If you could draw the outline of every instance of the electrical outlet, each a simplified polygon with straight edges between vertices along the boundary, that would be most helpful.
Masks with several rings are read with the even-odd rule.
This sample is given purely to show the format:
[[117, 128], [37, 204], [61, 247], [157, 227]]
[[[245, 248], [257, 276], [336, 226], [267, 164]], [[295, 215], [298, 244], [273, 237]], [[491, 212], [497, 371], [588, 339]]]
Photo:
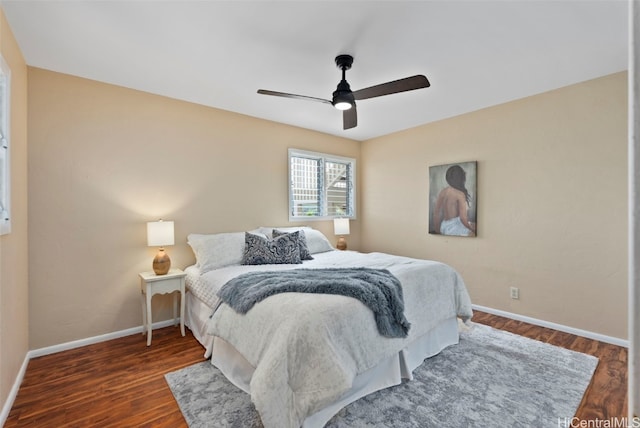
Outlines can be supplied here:
[[519, 298], [519, 288], [515, 287], [510, 287], [510, 295], [511, 299], [515, 299], [518, 300]]

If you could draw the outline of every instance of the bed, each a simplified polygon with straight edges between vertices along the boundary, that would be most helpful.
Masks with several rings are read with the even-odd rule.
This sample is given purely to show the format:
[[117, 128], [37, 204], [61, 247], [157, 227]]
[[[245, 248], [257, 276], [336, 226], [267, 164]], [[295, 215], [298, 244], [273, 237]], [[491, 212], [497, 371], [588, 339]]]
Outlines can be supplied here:
[[[401, 383], [402, 379], [412, 379], [412, 373], [425, 359], [458, 342], [458, 320], [467, 321], [472, 317], [471, 303], [463, 281], [459, 274], [446, 264], [386, 254], [335, 250], [320, 231], [309, 228], [279, 228], [275, 232], [287, 236], [301, 231], [308, 259], [296, 263], [242, 264], [246, 259], [245, 249], [249, 247], [249, 237], [270, 241], [275, 229], [263, 227], [253, 231], [210, 235], [188, 235], [198, 263], [185, 269], [187, 286], [185, 323], [205, 349], [205, 355], [235, 385], [250, 394], [265, 427], [322, 427], [344, 406], [372, 392]], [[300, 269], [326, 270], [351, 268], [384, 269], [400, 281], [404, 300], [404, 314], [411, 325], [406, 337], [383, 337], [377, 328], [373, 312], [359, 300], [341, 295], [291, 292], [273, 295], [258, 303], [244, 315], [220, 301], [217, 292], [230, 280], [252, 272], [279, 272]]]

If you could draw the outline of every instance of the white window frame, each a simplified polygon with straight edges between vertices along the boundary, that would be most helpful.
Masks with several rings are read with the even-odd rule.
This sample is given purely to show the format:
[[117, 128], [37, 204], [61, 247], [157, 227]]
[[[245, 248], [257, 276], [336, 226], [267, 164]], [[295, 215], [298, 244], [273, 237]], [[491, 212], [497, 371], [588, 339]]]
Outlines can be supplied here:
[[0, 54], [0, 91], [4, 91], [4, 95], [1, 100], [0, 111], [0, 197], [0, 235], [9, 234], [11, 231], [11, 192], [10, 151], [10, 100], [11, 72], [9, 66]]
[[[288, 148], [288, 205], [289, 221], [313, 221], [328, 220], [336, 218], [343, 218], [356, 219], [356, 159], [337, 155], [316, 152], [290, 148]], [[292, 181], [292, 157], [302, 157], [317, 160], [321, 160], [323, 178], [325, 173], [324, 162], [348, 163], [349, 165], [351, 179], [347, 197], [350, 212], [342, 215], [327, 215], [327, 197], [322, 184], [324, 177], [318, 185], [318, 190], [320, 194], [320, 215], [306, 216], [294, 216], [293, 184]]]

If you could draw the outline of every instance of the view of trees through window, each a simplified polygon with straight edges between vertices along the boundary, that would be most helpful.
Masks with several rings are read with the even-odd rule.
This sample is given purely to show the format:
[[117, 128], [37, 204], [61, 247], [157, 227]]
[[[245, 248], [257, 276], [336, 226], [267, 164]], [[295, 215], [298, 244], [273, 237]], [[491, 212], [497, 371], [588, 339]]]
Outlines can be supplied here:
[[355, 212], [354, 201], [353, 171], [356, 160], [317, 153], [304, 152], [290, 150], [289, 159], [290, 181], [290, 216], [294, 218], [299, 217], [353, 217]]

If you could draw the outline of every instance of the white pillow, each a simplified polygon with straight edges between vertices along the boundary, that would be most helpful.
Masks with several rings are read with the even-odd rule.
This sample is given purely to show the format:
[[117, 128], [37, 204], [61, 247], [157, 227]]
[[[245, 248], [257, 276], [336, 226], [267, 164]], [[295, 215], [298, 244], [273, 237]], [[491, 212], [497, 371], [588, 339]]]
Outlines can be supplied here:
[[305, 230], [305, 234], [309, 251], [310, 254], [314, 254], [334, 250], [328, 239], [320, 231], [313, 229]]
[[245, 236], [244, 232], [232, 232], [234, 233], [207, 234], [192, 234], [188, 235], [188, 243], [191, 247], [196, 257], [197, 265], [202, 273], [223, 267], [233, 265], [240, 265], [242, 261], [245, 244]]
[[319, 253], [334, 250], [328, 239], [319, 231], [306, 226], [302, 226], [298, 227], [261, 227], [249, 232], [252, 233], [256, 233], [263, 234], [271, 238], [273, 229], [285, 232], [293, 232], [299, 230], [304, 230], [305, 235], [310, 255], [311, 254]]

